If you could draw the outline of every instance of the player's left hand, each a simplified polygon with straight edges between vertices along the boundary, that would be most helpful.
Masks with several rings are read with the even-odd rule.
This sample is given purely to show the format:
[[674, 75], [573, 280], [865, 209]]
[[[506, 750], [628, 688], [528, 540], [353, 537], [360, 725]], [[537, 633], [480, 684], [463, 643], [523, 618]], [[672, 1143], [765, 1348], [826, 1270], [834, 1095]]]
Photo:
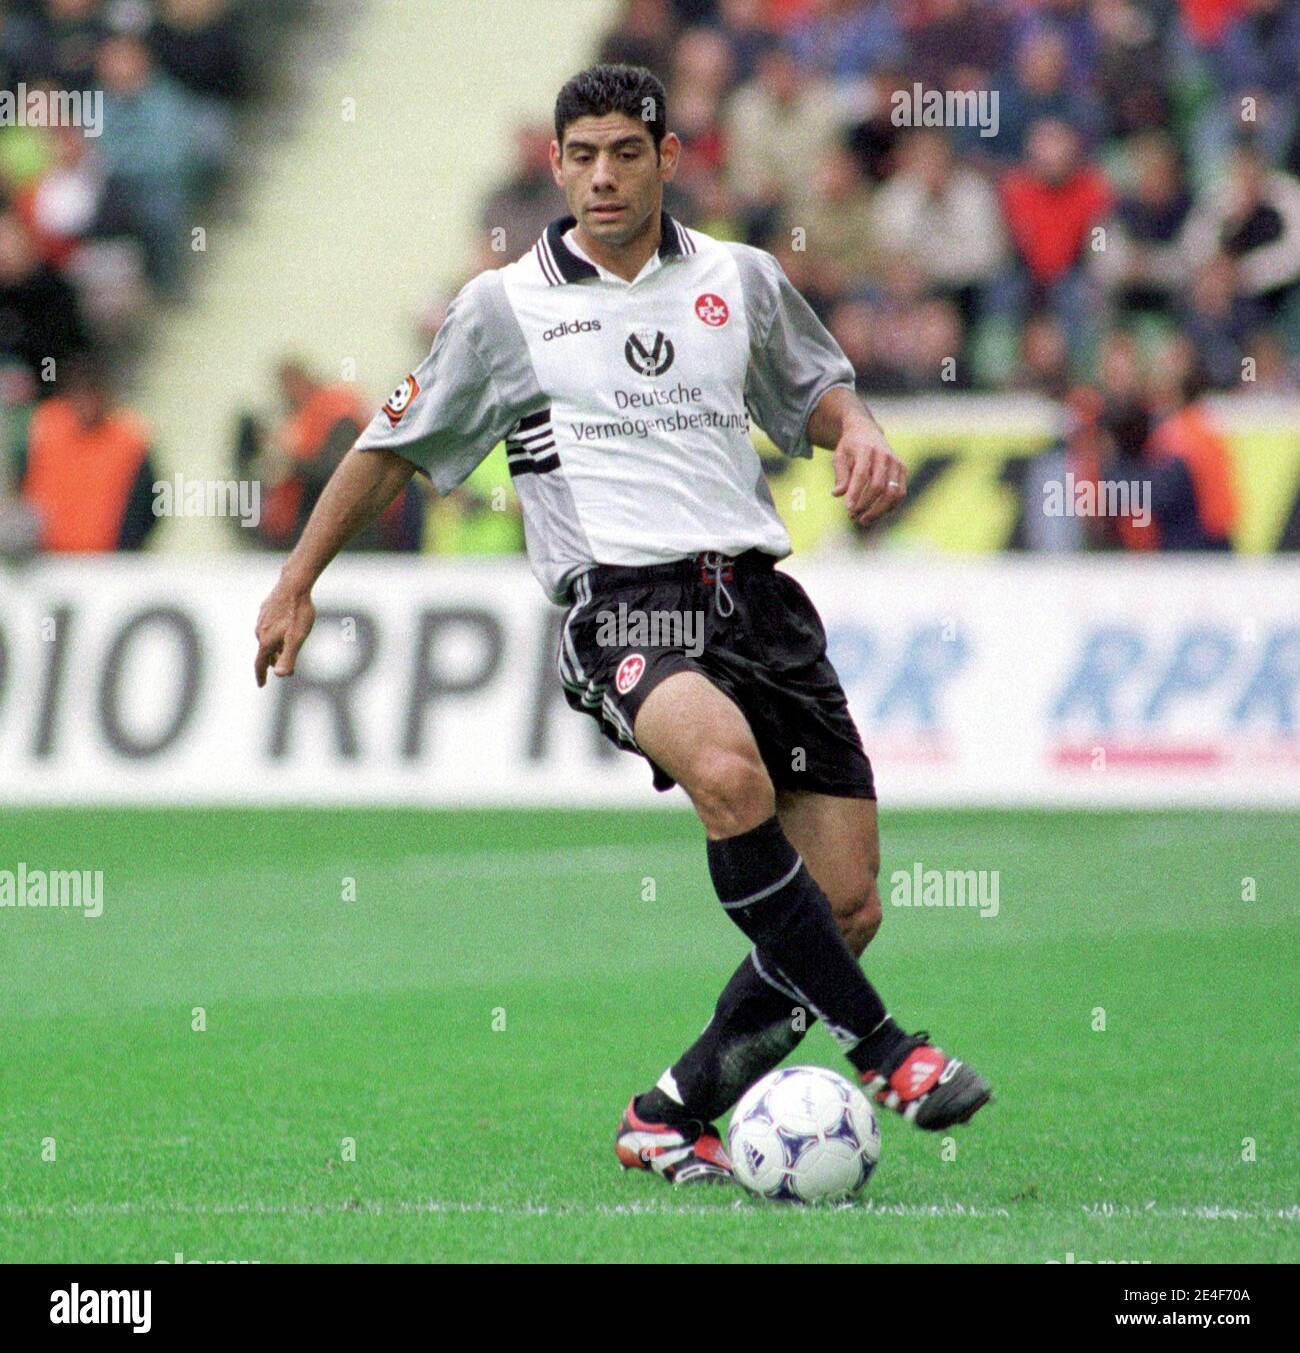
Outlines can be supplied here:
[[907, 469], [891, 450], [882, 431], [871, 420], [856, 421], [842, 433], [833, 453], [834, 484], [833, 495], [844, 497], [849, 516], [860, 526], [864, 526], [893, 510], [907, 493]]

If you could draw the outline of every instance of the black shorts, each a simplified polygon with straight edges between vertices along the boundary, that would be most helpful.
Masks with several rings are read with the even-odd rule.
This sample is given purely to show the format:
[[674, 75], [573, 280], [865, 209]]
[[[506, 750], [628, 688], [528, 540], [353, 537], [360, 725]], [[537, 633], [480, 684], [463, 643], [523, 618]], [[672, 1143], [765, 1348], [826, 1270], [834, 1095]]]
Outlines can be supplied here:
[[[793, 577], [776, 569], [773, 556], [750, 550], [734, 559], [714, 554], [649, 567], [595, 566], [574, 581], [557, 661], [569, 706], [596, 719], [605, 735], [622, 748], [642, 755], [632, 732], [641, 703], [661, 680], [680, 671], [698, 671], [731, 698], [745, 713], [774, 786], [846, 797], [875, 799], [872, 770], [839, 680], [827, 654], [825, 629], [807, 594]], [[676, 782], [652, 762], [655, 789], [666, 790]]]

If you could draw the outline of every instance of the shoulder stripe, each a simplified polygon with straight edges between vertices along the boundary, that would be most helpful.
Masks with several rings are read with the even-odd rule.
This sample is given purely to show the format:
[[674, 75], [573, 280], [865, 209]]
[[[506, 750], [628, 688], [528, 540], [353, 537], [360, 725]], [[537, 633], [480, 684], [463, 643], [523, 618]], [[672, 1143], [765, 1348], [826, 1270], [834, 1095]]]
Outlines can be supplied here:
[[555, 286], [560, 284], [560, 279], [553, 262], [549, 258], [549, 252], [546, 247], [545, 237], [541, 236], [534, 247], [540, 266], [549, 285]]

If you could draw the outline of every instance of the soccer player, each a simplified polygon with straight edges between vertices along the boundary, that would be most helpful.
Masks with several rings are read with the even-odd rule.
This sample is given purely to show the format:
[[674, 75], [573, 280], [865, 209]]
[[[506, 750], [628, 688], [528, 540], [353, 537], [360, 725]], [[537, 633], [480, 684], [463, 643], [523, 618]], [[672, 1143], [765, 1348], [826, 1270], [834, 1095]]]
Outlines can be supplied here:
[[442, 493], [455, 488], [502, 438], [524, 513], [530, 566], [551, 599], [568, 606], [557, 663], [569, 705], [595, 718], [611, 741], [649, 761], [656, 789], [682, 785], [706, 830], [708, 867], [723, 909], [755, 946], [725, 986], [708, 1027], [651, 1089], [630, 1099], [615, 1140], [619, 1161], [677, 1183], [725, 1181], [732, 1171], [713, 1121], [798, 1044], [809, 1022], [821, 1018], [871, 1095], [921, 1128], [940, 1130], [967, 1120], [989, 1099], [989, 1085], [968, 1066], [893, 1021], [857, 959], [879, 927], [877, 816], [872, 771], [827, 652], [824, 627], [801, 585], [774, 565], [791, 550], [747, 430], [750, 416], [787, 455], [833, 446], [834, 488], [853, 520], [867, 524], [893, 509], [905, 494], [906, 472], [854, 390], [851, 365], [769, 254], [685, 228], [663, 211], [662, 194], [677, 165], [681, 142], [667, 130], [664, 87], [647, 69], [598, 65], [571, 78], [556, 99], [552, 169], [570, 207], [515, 264], [476, 276], [457, 296], [427, 358], [401, 383], [334, 473], [257, 619], [256, 677], [289, 676], [313, 622], [312, 585], [341, 546], [387, 507], [417, 469]]

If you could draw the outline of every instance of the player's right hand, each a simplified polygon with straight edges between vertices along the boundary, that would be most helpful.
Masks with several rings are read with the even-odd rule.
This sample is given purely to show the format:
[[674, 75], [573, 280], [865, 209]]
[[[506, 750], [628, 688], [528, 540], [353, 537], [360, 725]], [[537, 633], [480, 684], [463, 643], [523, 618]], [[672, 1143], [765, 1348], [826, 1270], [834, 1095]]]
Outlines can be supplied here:
[[268, 670], [274, 662], [274, 672], [279, 678], [293, 675], [296, 658], [314, 623], [316, 612], [309, 594], [287, 586], [282, 579], [261, 605], [255, 631], [259, 646], [255, 664], [255, 673], [258, 686], [264, 687]]

